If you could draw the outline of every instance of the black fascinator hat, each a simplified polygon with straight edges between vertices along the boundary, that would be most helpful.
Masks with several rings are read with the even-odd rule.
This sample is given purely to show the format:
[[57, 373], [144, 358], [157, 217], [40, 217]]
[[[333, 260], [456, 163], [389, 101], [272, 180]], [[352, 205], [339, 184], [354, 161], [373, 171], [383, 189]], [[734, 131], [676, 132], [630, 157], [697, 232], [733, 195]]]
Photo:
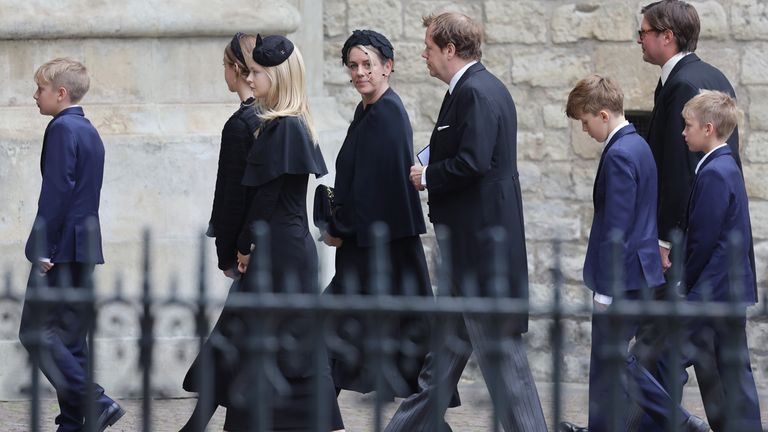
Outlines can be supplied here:
[[375, 48], [383, 55], [385, 59], [389, 59], [394, 60], [394, 49], [391, 43], [384, 35], [372, 30], [354, 30], [351, 36], [346, 41], [343, 46], [341, 51], [342, 57], [342, 63], [345, 67], [347, 64], [349, 50], [355, 46], [371, 46]]
[[283, 36], [277, 35], [271, 35], [263, 38], [258, 34], [255, 47], [252, 53], [253, 60], [258, 64], [265, 67], [269, 67], [276, 66], [284, 62], [292, 53], [294, 49], [293, 43], [288, 39]]

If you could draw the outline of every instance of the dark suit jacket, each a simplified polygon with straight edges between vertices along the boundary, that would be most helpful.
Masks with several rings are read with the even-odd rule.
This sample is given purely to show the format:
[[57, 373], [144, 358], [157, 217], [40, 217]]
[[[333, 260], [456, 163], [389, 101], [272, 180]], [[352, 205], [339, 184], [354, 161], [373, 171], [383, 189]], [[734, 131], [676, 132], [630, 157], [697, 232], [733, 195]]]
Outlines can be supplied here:
[[245, 220], [246, 188], [241, 184], [246, 164], [246, 157], [255, 140], [254, 134], [261, 124], [253, 105], [253, 100], [249, 99], [248, 104], [241, 104], [240, 108], [233, 114], [225, 124], [222, 132], [215, 191], [211, 215], [207, 235], [215, 238], [218, 266], [222, 270], [231, 269], [236, 263], [237, 240]]
[[[656, 209], [657, 191], [657, 174], [653, 157], [644, 139], [637, 134], [634, 126], [630, 124], [617, 131], [603, 151], [596, 176], [593, 195], [594, 214], [583, 272], [585, 284], [595, 292], [605, 295], [616, 295], [613, 284], [615, 275], [623, 275], [622, 284], [617, 289], [628, 291], [661, 285], [664, 281], [657, 239]], [[617, 247], [613, 236], [620, 236], [621, 241]]]
[[[723, 91], [735, 97], [734, 89], [722, 72], [702, 60], [694, 54], [689, 54], [681, 59], [671, 72], [665, 84], [657, 93], [647, 139], [653, 152], [659, 175], [659, 198], [658, 215], [659, 239], [670, 240], [669, 232], [676, 227], [683, 229], [682, 224], [685, 217], [686, 205], [690, 192], [696, 165], [704, 154], [689, 151], [682, 135], [684, 124], [682, 113], [683, 106], [702, 89]], [[737, 128], [728, 140], [738, 165], [741, 166], [739, 155], [739, 140]]]
[[[689, 299], [700, 300], [708, 295], [711, 300], [729, 301], [732, 293], [737, 301], [752, 304], [756, 302], [756, 288], [750, 257], [750, 247], [752, 239], [748, 200], [742, 175], [732, 155], [730, 147], [723, 147], [712, 153], [703, 163], [695, 179], [688, 209], [688, 226], [686, 234], [686, 257], [685, 274]], [[741, 238], [741, 245], [735, 252], [738, 276], [736, 287], [731, 285], [731, 259], [730, 236], [736, 234]]]
[[[509, 284], [509, 294], [513, 297], [528, 298], [528, 279], [522, 203], [516, 160], [516, 141], [517, 125], [515, 105], [506, 87], [478, 62], [467, 70], [457, 84], [451, 96], [445, 102], [430, 140], [430, 158], [426, 174], [429, 202], [429, 218], [436, 225], [442, 225], [450, 229], [451, 249], [455, 294], [464, 295], [471, 294], [462, 283], [466, 274], [479, 276], [481, 295], [493, 295], [487, 284], [493, 262], [490, 238], [492, 228], [499, 227], [504, 229], [506, 237], [501, 244], [502, 269]], [[527, 330], [527, 316], [519, 319], [519, 331]]]
[[[41, 160], [42, 183], [36, 221], [44, 222], [45, 232], [42, 255], [49, 257], [53, 263], [75, 262], [100, 264], [104, 263], [98, 214], [104, 167], [104, 147], [98, 132], [84, 116], [82, 107], [70, 107], [57, 114], [47, 126], [44, 138]], [[35, 240], [31, 234], [25, 248], [26, 258], [35, 263], [40, 257], [35, 254]], [[88, 224], [90, 220], [94, 224], [92, 250], [88, 244]]]

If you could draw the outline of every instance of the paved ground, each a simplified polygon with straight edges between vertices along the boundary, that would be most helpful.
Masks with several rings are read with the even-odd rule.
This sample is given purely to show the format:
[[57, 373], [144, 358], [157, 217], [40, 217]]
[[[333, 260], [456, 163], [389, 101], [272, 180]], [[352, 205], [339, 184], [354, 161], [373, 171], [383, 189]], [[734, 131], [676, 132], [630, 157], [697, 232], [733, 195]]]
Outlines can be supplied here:
[[[455, 432], [472, 431], [493, 431], [490, 421], [492, 413], [484, 383], [480, 382], [462, 382], [459, 389], [464, 403], [461, 407], [449, 410], [447, 420]], [[156, 432], [177, 432], [179, 427], [184, 424], [195, 403], [195, 399], [159, 399], [153, 401], [152, 414], [153, 418], [151, 431]], [[342, 412], [348, 432], [370, 432], [375, 430], [373, 423], [373, 397], [344, 391], [340, 398]], [[28, 416], [29, 402], [0, 402], [0, 431], [5, 432], [26, 432], [30, 430]], [[567, 384], [563, 388], [563, 417], [580, 424], [585, 424], [587, 412], [586, 386], [582, 385]], [[124, 418], [106, 432], [136, 432], [142, 430], [141, 417], [141, 400], [120, 400], [121, 405], [128, 411]], [[44, 400], [42, 406], [43, 415], [42, 432], [54, 431], [53, 420], [57, 410], [56, 400]], [[552, 383], [539, 383], [538, 387], [548, 423], [552, 424]], [[700, 398], [695, 388], [686, 388], [684, 405], [697, 415], [703, 416]], [[209, 431], [220, 431], [223, 423], [223, 410], [219, 409], [210, 426]], [[761, 397], [761, 406], [763, 410], [763, 424], [768, 426], [768, 392], [762, 392]], [[383, 418], [387, 421], [397, 407], [396, 402], [385, 405]]]

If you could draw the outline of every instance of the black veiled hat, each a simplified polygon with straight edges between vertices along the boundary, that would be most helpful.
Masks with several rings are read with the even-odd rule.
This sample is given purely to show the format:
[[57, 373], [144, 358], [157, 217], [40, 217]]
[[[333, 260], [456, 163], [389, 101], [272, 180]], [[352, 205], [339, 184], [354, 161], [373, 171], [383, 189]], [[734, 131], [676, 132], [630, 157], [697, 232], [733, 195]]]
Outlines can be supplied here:
[[263, 38], [258, 34], [255, 47], [252, 53], [253, 60], [258, 64], [265, 67], [269, 67], [276, 66], [284, 62], [292, 53], [294, 49], [293, 43], [288, 39], [283, 36], [277, 35], [271, 35]]
[[341, 51], [342, 57], [342, 64], [346, 66], [347, 64], [349, 51], [352, 47], [361, 45], [366, 46], [371, 46], [377, 49], [385, 58], [394, 60], [393, 46], [387, 38], [378, 32], [371, 30], [354, 30], [351, 36], [346, 41], [343, 46]]
[[245, 58], [240, 44], [240, 38], [245, 34], [241, 32], [237, 32], [232, 39], [229, 45], [233, 53], [239, 62], [240, 61], [244, 66], [245, 62]]

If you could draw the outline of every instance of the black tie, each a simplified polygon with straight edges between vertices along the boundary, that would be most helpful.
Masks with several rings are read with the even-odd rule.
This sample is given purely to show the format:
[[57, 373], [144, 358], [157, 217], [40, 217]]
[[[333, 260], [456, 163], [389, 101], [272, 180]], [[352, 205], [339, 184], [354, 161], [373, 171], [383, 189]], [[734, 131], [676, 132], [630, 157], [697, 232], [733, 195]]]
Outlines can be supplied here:
[[657, 100], [661, 90], [663, 86], [662, 83], [661, 79], [659, 79], [659, 80], [654, 93], [654, 101], [656, 101]]

